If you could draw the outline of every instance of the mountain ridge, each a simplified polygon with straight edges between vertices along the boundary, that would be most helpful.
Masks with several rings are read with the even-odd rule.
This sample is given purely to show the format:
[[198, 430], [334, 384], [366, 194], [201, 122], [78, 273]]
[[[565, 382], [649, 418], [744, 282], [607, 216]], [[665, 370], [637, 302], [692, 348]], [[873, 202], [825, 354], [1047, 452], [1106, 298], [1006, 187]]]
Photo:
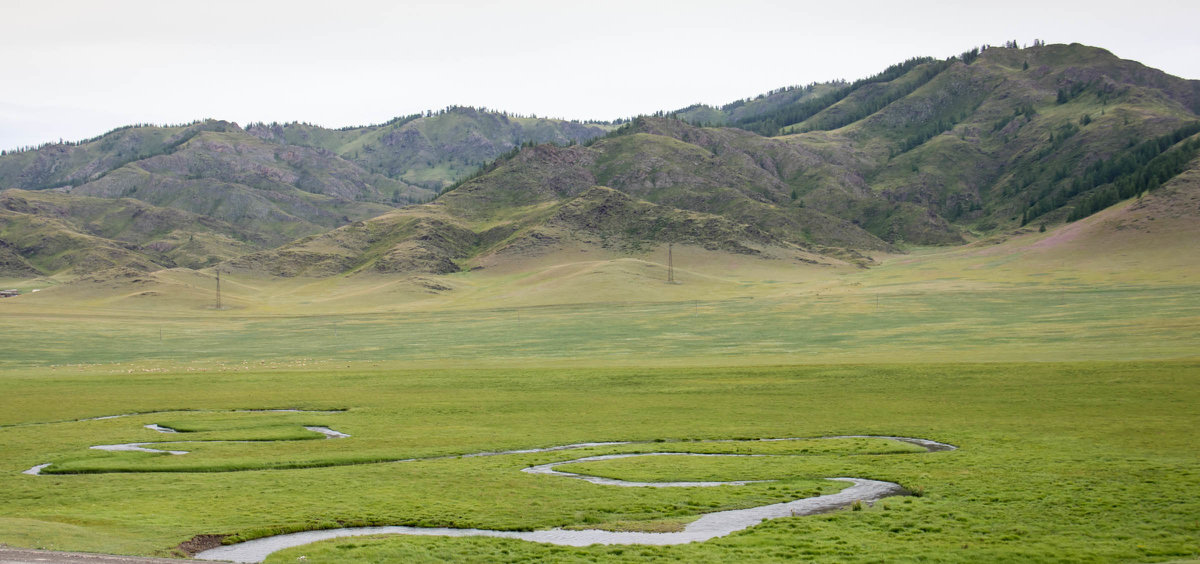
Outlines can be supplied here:
[[[465, 107], [400, 118], [378, 126], [332, 130], [301, 124], [236, 124], [208, 121], [179, 128], [120, 129], [84, 147], [0, 156], [0, 181], [98, 202], [135, 198], [153, 207], [185, 212], [191, 240], [237, 241], [210, 255], [239, 269], [259, 269], [280, 276], [331, 276], [364, 272], [442, 274], [470, 269], [507, 254], [548, 252], [557, 245], [584, 244], [631, 253], [673, 241], [746, 254], [822, 256], [869, 265], [871, 252], [895, 252], [911, 245], [955, 245], [1026, 224], [1058, 224], [1142, 193], [1196, 167], [1192, 159], [1200, 148], [1200, 82], [1180, 79], [1093, 47], [1074, 44], [984, 48], [949, 59], [913, 58], [863, 80], [786, 88], [719, 107], [697, 106], [621, 124], [593, 124], [529, 118]], [[130, 264], [204, 266], [212, 260], [180, 252], [178, 258], [145, 250], [175, 244], [144, 234], [116, 245], [143, 257]], [[88, 232], [86, 213], [77, 218], [38, 224], [114, 241], [103, 231]], [[35, 267], [9, 242], [12, 271], [54, 274], [51, 266]]]

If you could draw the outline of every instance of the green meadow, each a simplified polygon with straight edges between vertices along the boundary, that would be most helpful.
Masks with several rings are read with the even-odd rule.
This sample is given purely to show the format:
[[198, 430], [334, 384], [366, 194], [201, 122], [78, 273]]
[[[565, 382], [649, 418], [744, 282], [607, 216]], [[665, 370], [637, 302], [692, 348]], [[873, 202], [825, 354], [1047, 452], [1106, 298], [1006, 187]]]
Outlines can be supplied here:
[[[672, 531], [702, 513], [794, 499], [837, 490], [841, 485], [821, 478], [846, 475], [893, 481], [924, 495], [887, 499], [860, 510], [782, 519], [704, 543], [673, 547], [563, 548], [496, 539], [352, 539], [293, 549], [273, 557], [274, 561], [433, 561], [644, 559], [686, 561], [775, 560], [797, 556], [833, 561], [928, 560], [1157, 561], [1198, 556], [1200, 471], [1195, 449], [1200, 362], [1146, 362], [912, 365], [835, 365], [748, 367], [409, 370], [393, 367], [328, 370], [254, 370], [204, 375], [175, 372], [130, 374], [101, 367], [67, 372], [43, 368], [5, 376], [0, 536], [9, 545], [135, 554], [170, 554], [175, 546], [197, 534], [227, 534], [250, 538], [287, 531], [348, 525], [397, 524], [526, 530], [553, 526]], [[751, 458], [638, 458], [571, 464], [560, 469], [632, 480], [777, 480], [735, 487], [642, 489], [599, 486], [566, 478], [523, 474], [526, 466], [596, 454], [657, 451], [769, 455]], [[710, 442], [714, 439], [813, 437], [847, 434], [921, 436], [957, 445], [957, 452], [913, 453], [900, 444]], [[163, 448], [189, 450], [185, 456], [90, 451], [91, 444], [179, 440], [251, 442], [171, 443]], [[457, 458], [470, 453], [621, 439], [646, 443], [556, 452]], [[302, 431], [304, 425], [328, 426], [353, 436], [334, 440]], [[71, 419], [162, 409], [170, 412], [88, 421]], [[190, 431], [169, 436], [142, 427], [152, 422]], [[282, 408], [329, 410], [321, 413], [234, 412]], [[51, 474], [30, 477], [19, 472], [49, 461]]]
[[[736, 364], [838, 362], [1061, 360], [1108, 360], [1173, 358], [1194, 355], [1200, 342], [1194, 331], [1200, 318], [1200, 287], [1193, 285], [1118, 285], [1104, 286], [1031, 284], [957, 288], [943, 283], [921, 288], [880, 286], [854, 291], [812, 292], [680, 301], [579, 303], [461, 309], [298, 315], [249, 315], [237, 312], [202, 312], [154, 317], [137, 312], [119, 315], [22, 312], [0, 318], [6, 342], [1, 366], [24, 366], [125, 363], [225, 365], [313, 361], [517, 364], [585, 360], [591, 363], [649, 364], [668, 362]], [[766, 284], [772, 290], [786, 290], [786, 283]]]
[[[224, 277], [228, 309], [212, 309], [203, 274], [166, 272], [132, 293], [119, 285], [65, 285], [0, 303], [0, 542], [11, 546], [182, 557], [179, 545], [198, 535], [222, 535], [230, 542], [302, 530], [370, 524], [522, 530], [560, 527], [674, 532], [703, 514], [836, 492], [846, 485], [824, 478], [849, 476], [897, 482], [914, 494], [818, 515], [775, 519], [725, 537], [684, 546], [562, 547], [491, 538], [352, 538], [287, 549], [267, 561], [349, 562], [848, 561], [933, 561], [1159, 562], [1200, 558], [1200, 358], [1200, 288], [1191, 276], [1193, 262], [1120, 255], [1104, 263], [1073, 262], [1035, 247], [1056, 235], [1032, 233], [1002, 249], [918, 250], [868, 268], [759, 264], [689, 267], [689, 249], [676, 249], [681, 285], [663, 285], [658, 255], [592, 261], [569, 272], [484, 270], [439, 278], [452, 292], [430, 291], [428, 282], [363, 277], [311, 282]], [[530, 466], [603, 454], [648, 452], [759, 455], [752, 457], [638, 457], [565, 464], [563, 471], [635, 481], [766, 481], [708, 488], [622, 488], [520, 471]], [[886, 439], [821, 439], [841, 435], [920, 437], [957, 445], [959, 450], [932, 453]], [[189, 453], [105, 452], [88, 447], [126, 443]], [[467, 455], [607, 441], [631, 441], [551, 452]], [[326, 427], [351, 435], [333, 440], [304, 427]], [[50, 463], [37, 477], [21, 472]]]

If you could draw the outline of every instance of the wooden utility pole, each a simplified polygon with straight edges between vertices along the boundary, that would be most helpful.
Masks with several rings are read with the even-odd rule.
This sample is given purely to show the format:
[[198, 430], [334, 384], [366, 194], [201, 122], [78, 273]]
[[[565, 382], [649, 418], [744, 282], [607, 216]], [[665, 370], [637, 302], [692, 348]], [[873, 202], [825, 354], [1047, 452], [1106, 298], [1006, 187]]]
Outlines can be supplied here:
[[216, 271], [216, 309], [221, 311], [222, 307], [221, 301], [220, 278], [220, 272], [219, 267]]
[[668, 243], [668, 278], [667, 282], [672, 284], [675, 283], [674, 275], [673, 270], [673, 243]]

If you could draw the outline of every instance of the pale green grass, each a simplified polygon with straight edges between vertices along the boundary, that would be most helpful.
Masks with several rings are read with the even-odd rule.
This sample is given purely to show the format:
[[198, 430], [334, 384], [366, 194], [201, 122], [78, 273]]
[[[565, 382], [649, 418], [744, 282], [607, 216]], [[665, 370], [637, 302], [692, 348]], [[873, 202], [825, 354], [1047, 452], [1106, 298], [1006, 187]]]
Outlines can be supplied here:
[[1061, 361], [1187, 358], [1200, 352], [1200, 293], [1196, 247], [1166, 232], [1113, 230], [1106, 222], [1139, 220], [1125, 203], [1086, 221], [1041, 233], [1030, 229], [996, 244], [943, 249], [915, 249], [911, 254], [887, 256], [876, 267], [814, 266], [711, 252], [681, 246], [675, 249], [679, 285], [665, 285], [665, 248], [631, 256], [580, 248], [442, 277], [351, 276], [322, 279], [274, 279], [227, 274], [223, 282], [225, 310], [213, 310], [213, 275], [179, 270], [141, 276], [132, 287], [127, 280], [63, 285], [0, 302], [0, 367], [139, 362], [132, 370], [201, 362], [196, 370], [226, 370], [305, 363], [400, 363], [519, 366], [555, 363], [600, 365], [812, 363], [816, 362]]
[[[846, 475], [888, 480], [925, 492], [924, 497], [888, 500], [875, 508], [766, 523], [725, 539], [685, 547], [564, 549], [494, 540], [410, 539], [344, 542], [357, 548], [306, 547], [277, 556], [277, 560], [404, 561], [426, 550], [452, 560], [477, 561], [506, 549], [513, 561], [560, 559], [731, 561], [775, 560], [786, 554], [831, 561], [874, 559], [1151, 561], [1197, 555], [1200, 462], [1194, 450], [1200, 366], [1186, 362], [689, 368], [442, 370], [353, 369], [263, 370], [198, 375], [184, 371], [126, 374], [107, 368], [11, 369], [0, 372], [5, 391], [0, 404], [0, 541], [11, 545], [159, 555], [195, 534], [220, 533], [252, 537], [279, 531], [350, 524], [392, 524], [519, 529], [559, 526], [672, 527], [707, 512], [812, 495], [815, 478]], [[615, 461], [602, 470], [626, 479], [672, 472], [729, 479], [778, 478], [779, 482], [732, 487], [649, 490], [597, 486], [576, 480], [520, 473], [523, 466], [610, 452], [713, 450], [771, 455], [760, 466], [739, 458], [716, 458], [672, 468]], [[297, 423], [326, 425], [353, 435], [350, 439], [285, 441], [259, 444], [217, 443], [184, 456], [91, 453], [88, 445], [176, 439], [141, 427], [154, 422], [196, 426], [197, 432], [231, 439]], [[802, 453], [777, 443], [698, 443], [691, 440], [837, 435], [872, 434], [927, 437], [961, 446], [954, 452], [905, 454]], [[189, 459], [211, 470], [318, 462], [332, 466], [299, 469], [27, 476], [19, 472], [44, 462], [94, 463], [110, 456], [133, 469], [154, 470]], [[642, 440], [650, 444], [549, 453], [388, 463], [368, 462], [605, 440]], [[305, 414], [195, 411], [287, 407], [349, 411]], [[158, 409], [178, 411], [93, 421], [71, 419]]]
[[339, 361], [464, 361], [508, 363], [582, 359], [598, 362], [650, 362], [674, 359], [726, 362], [763, 361], [801, 363], [828, 361], [1010, 360], [1104, 360], [1190, 357], [1200, 350], [1200, 288], [1190, 285], [1146, 287], [1011, 287], [986, 289], [909, 290], [881, 287], [868, 291], [800, 295], [796, 297], [665, 303], [614, 303], [381, 314], [321, 315], [294, 317], [237, 315], [155, 319], [102, 315], [11, 315], [0, 318], [6, 350], [0, 363], [12, 366], [116, 363], [129, 361], [224, 362], [230, 370], [243, 364], [311, 359]]
[[[1160, 561], [1200, 555], [1200, 463], [1195, 446], [1200, 367], [1194, 359], [1200, 349], [1200, 297], [1192, 245], [1133, 250], [1122, 232], [1104, 240], [1078, 236], [1080, 227], [1019, 235], [999, 245], [914, 251], [867, 270], [712, 255], [677, 248], [681, 285], [660, 284], [663, 256], [530, 259], [522, 268], [493, 268], [432, 279], [454, 290], [430, 291], [424, 279], [355, 277], [320, 280], [274, 280], [233, 275], [222, 279], [232, 310], [208, 309], [211, 275], [178, 271], [156, 274], [136, 290], [117, 282], [70, 284], [0, 304], [0, 544], [135, 554], [164, 554], [195, 534], [225, 534], [248, 538], [301, 529], [377, 524], [523, 529], [554, 527], [672, 530], [706, 512], [787, 500], [823, 492], [821, 477], [850, 475], [893, 481], [926, 494], [855, 511], [769, 522], [724, 539], [682, 547], [569, 549], [490, 539], [361, 539], [285, 551], [275, 561], [517, 561], [767, 561], [800, 558], [828, 561]], [[645, 457], [580, 467], [622, 479], [689, 477], [781, 480], [738, 487], [647, 490], [598, 486], [577, 480], [520, 473], [527, 466], [597, 454], [675, 450], [773, 455], [759, 459], [694, 459], [680, 465]], [[870, 442], [803, 452], [805, 443], [722, 443], [697, 440], [846, 435], [920, 436], [961, 446], [952, 453], [877, 454]], [[575, 451], [459, 459], [461, 454], [619, 439], [649, 443]], [[99, 452], [89, 445], [194, 439], [207, 442], [175, 444], [187, 456]], [[305, 425], [329, 426], [353, 437], [328, 441], [302, 429]], [[288, 408], [341, 411], [329, 413], [235, 413], [230, 410]], [[27, 477], [19, 472], [49, 461], [60, 474]], [[144, 286], [163, 291], [157, 302], [127, 298]], [[152, 422], [192, 432], [168, 436], [142, 428]], [[125, 413], [141, 415], [94, 421], [80, 419]], [[1099, 257], [1096, 240], [1115, 252]]]

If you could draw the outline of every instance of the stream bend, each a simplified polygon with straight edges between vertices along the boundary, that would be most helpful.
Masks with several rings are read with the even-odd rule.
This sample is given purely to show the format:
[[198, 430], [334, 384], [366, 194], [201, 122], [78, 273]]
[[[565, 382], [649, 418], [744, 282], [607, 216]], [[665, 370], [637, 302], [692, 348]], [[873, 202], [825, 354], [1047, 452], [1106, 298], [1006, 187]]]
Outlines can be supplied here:
[[[897, 483], [851, 477], [832, 477], [826, 479], [853, 484], [837, 493], [750, 508], [709, 513], [686, 525], [683, 531], [666, 533], [618, 532], [593, 529], [585, 530], [554, 529], [531, 531], [506, 531], [482, 529], [436, 528], [401, 526], [364, 527], [315, 530], [267, 537], [206, 550], [195, 555], [196, 559], [257, 563], [276, 551], [335, 538], [384, 534], [457, 537], [480, 536], [514, 539], [566, 546], [611, 545], [671, 545], [705, 541], [745, 529], [768, 519], [815, 514], [847, 507], [856, 502], [873, 502], [887, 497], [906, 494], [906, 490]], [[676, 453], [660, 452], [593, 456], [526, 467], [523, 472], [584, 480], [595, 484], [625, 487], [702, 487], [742, 485], [756, 481], [719, 482], [630, 482], [554, 470], [556, 466], [579, 462], [646, 456], [672, 455], [753, 457], [766, 455]], [[928, 452], [956, 450], [955, 446], [926, 439], [886, 436], [854, 435], [820, 438], [884, 438], [921, 446]], [[560, 451], [601, 445], [636, 444], [642, 441], [584, 443], [537, 449], [478, 453], [464, 457]], [[762, 441], [804, 440], [799, 438], [758, 439]], [[705, 441], [710, 442], [756, 442], [752, 441]]]

